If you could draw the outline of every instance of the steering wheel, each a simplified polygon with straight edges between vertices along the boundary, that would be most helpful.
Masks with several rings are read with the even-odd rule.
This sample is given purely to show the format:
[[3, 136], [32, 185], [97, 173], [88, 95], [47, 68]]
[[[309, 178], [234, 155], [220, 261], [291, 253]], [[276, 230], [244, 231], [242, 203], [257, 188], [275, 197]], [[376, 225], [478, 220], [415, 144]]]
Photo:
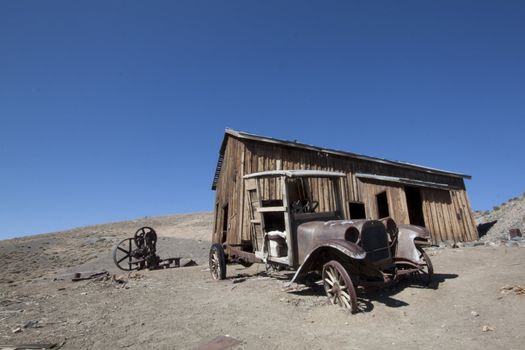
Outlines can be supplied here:
[[305, 212], [312, 213], [314, 213], [317, 208], [319, 204], [319, 202], [317, 201], [307, 201], [307, 203], [305, 205]]
[[291, 206], [293, 214], [294, 213], [314, 213], [317, 208], [319, 204], [318, 201], [302, 200], [297, 200], [293, 202]]

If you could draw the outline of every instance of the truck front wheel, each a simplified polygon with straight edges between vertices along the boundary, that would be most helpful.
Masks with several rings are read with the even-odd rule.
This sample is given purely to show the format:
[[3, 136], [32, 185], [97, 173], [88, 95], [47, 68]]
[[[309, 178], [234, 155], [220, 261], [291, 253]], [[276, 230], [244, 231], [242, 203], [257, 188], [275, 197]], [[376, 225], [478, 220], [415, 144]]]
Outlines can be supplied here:
[[346, 269], [336, 260], [331, 260], [323, 266], [322, 275], [323, 283], [326, 294], [331, 303], [335, 305], [338, 305], [348, 310], [352, 313], [357, 312], [357, 298], [355, 289]]

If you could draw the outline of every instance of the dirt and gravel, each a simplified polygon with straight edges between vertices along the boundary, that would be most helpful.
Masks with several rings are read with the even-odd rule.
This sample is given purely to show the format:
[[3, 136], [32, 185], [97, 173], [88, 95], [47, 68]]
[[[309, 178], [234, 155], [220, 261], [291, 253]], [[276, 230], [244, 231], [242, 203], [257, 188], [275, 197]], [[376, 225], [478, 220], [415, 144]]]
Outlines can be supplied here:
[[[64, 349], [193, 349], [221, 335], [228, 335], [240, 341], [233, 349], [388, 349], [396, 348], [417, 349], [461, 348], [466, 349], [522, 349], [525, 342], [525, 248], [480, 246], [469, 248], [432, 248], [428, 251], [434, 264], [436, 274], [431, 286], [425, 287], [407, 281], [383, 290], [358, 292], [360, 312], [353, 315], [327, 303], [322, 288], [316, 284], [288, 286], [290, 272], [282, 272], [269, 276], [260, 264], [248, 268], [236, 265], [228, 266], [228, 280], [213, 282], [206, 267], [212, 221], [210, 213], [151, 218], [81, 228], [64, 232], [0, 241], [0, 344], [56, 343]], [[124, 273], [115, 268], [110, 256], [111, 247], [120, 240], [133, 234], [138, 227], [153, 226], [159, 235], [159, 253], [160, 257], [181, 256], [194, 259], [199, 266], [165, 270]], [[95, 280], [71, 282], [71, 273], [106, 269], [110, 274]]]

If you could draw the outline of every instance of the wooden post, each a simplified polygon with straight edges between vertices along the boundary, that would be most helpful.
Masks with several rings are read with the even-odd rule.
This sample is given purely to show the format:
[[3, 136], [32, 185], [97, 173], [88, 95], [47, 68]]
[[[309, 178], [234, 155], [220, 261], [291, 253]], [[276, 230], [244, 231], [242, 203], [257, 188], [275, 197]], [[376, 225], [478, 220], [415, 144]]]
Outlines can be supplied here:
[[281, 176], [281, 183], [283, 198], [283, 206], [287, 209], [284, 215], [286, 234], [287, 245], [288, 255], [288, 261], [290, 266], [295, 266], [294, 247], [295, 242], [292, 233], [291, 225], [290, 214], [288, 199], [288, 189], [287, 185], [286, 176]]

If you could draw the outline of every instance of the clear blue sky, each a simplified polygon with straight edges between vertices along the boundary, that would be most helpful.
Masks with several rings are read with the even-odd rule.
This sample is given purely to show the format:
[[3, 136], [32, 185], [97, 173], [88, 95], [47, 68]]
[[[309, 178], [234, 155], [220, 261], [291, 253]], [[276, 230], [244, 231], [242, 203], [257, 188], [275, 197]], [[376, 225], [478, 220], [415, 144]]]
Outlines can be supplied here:
[[79, 226], [154, 215], [212, 210], [214, 194], [210, 187], [225, 126], [254, 133], [471, 174], [474, 178], [466, 183], [474, 209], [487, 209], [525, 191], [525, 164], [523, 155], [525, 124], [525, 1], [512, 1], [112, 1], [17, 1], [0, 1], [0, 238], [53, 231]]

